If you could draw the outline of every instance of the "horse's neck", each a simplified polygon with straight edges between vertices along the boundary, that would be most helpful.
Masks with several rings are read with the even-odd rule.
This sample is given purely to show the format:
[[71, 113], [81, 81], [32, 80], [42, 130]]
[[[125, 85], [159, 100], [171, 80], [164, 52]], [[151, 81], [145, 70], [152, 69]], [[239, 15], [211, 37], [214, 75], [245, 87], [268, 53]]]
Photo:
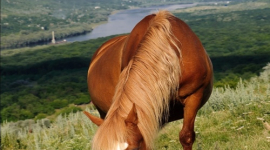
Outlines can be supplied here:
[[146, 142], [151, 144], [147, 147], [152, 147], [153, 140], [159, 128], [159, 123], [163, 117], [163, 113], [168, 113], [170, 97], [175, 95], [177, 91], [179, 82], [180, 70], [179, 59], [174, 49], [180, 50], [176, 45], [175, 37], [171, 33], [171, 26], [169, 18], [170, 16], [167, 12], [162, 12], [157, 15], [150, 15], [137, 24], [127, 39], [126, 44], [123, 50], [121, 72], [115, 91], [112, 105], [107, 115], [107, 119], [115, 117], [120, 117], [125, 119], [128, 115], [134, 103], [135, 104], [138, 116], [139, 128]]

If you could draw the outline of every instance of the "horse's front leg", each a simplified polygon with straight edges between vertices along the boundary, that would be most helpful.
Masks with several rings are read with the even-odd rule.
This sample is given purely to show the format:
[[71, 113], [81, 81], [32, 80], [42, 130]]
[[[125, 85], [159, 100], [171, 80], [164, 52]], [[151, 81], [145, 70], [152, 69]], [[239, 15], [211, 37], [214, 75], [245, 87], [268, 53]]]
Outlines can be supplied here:
[[184, 101], [184, 112], [183, 125], [182, 129], [179, 134], [179, 138], [180, 142], [185, 150], [192, 150], [192, 146], [195, 140], [194, 124], [196, 115], [198, 110], [201, 106], [201, 103], [203, 95], [203, 89], [200, 89], [195, 93], [187, 97]]

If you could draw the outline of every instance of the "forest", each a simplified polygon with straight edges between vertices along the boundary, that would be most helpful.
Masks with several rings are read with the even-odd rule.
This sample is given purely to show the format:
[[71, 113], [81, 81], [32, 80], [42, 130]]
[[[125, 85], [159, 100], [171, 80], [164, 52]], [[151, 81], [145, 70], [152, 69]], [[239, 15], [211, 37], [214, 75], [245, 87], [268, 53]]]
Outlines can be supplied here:
[[[67, 43], [69, 44], [29, 48], [24, 51], [8, 50], [1, 50], [1, 57], [1, 122], [6, 121], [14, 121], [28, 119], [32, 118], [39, 119], [52, 115], [60, 109], [66, 108], [69, 112], [81, 109], [70, 104], [80, 105], [89, 103], [91, 99], [88, 93], [86, 80], [87, 72], [93, 53], [97, 50], [100, 45], [114, 36], [109, 37], [101, 38], [81, 42]], [[240, 77], [244, 80], [248, 80], [252, 77], [257, 75], [261, 72], [263, 67], [270, 61], [270, 26], [270, 8], [265, 8], [261, 9], [257, 9], [225, 12], [218, 9], [202, 10], [198, 13], [188, 12], [176, 12], [173, 14], [187, 22], [194, 32], [199, 36], [213, 63], [215, 76], [215, 87], [220, 87], [229, 86], [235, 89]], [[264, 6], [270, 6], [267, 2]]]

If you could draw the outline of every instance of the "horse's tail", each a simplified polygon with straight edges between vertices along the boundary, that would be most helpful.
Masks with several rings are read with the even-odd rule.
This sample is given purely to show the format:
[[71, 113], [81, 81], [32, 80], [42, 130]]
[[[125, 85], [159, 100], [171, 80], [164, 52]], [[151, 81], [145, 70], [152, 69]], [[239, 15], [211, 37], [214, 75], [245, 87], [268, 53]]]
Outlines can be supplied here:
[[[172, 26], [170, 20], [174, 19], [173, 18], [172, 14], [167, 11], [159, 11], [154, 18], [150, 21], [148, 29], [135, 56], [134, 56], [132, 68], [130, 72], [129, 79], [141, 78], [134, 83], [132, 88], [135, 89], [136, 88], [138, 94], [136, 98], [133, 96], [131, 100], [135, 103], [138, 115], [139, 122], [138, 126], [143, 136], [144, 140], [146, 144], [149, 149], [153, 149], [153, 142], [156, 135], [152, 133], [157, 133], [160, 127], [160, 124], [163, 119], [168, 119], [169, 105], [171, 99], [175, 98], [176, 94], [178, 94], [179, 82], [180, 77], [181, 73], [180, 66], [181, 52], [178, 46], [180, 43], [177, 39], [172, 32]], [[131, 71], [135, 72], [137, 73], [131, 73]]]

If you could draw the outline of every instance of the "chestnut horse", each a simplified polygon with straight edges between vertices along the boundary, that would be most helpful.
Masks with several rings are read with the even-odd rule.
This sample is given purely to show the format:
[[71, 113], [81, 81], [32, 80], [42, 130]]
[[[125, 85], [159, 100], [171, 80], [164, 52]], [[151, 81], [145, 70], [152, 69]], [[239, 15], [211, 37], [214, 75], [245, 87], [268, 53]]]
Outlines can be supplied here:
[[158, 132], [166, 123], [183, 118], [183, 127], [179, 134], [179, 140], [185, 150], [192, 149], [192, 145], [195, 139], [194, 124], [197, 112], [205, 103], [208, 99], [212, 91], [213, 75], [213, 71], [211, 62], [199, 39], [188, 26], [188, 25], [167, 11], [160, 11], [155, 14], [148, 15], [136, 25], [130, 34], [120, 36], [113, 38], [106, 42], [97, 50], [92, 59], [88, 72], [88, 88], [93, 102], [100, 114], [101, 118], [96, 117], [85, 111], [86, 116], [99, 127], [93, 139], [92, 150], [150, 150], [154, 149], [154, 140]]

